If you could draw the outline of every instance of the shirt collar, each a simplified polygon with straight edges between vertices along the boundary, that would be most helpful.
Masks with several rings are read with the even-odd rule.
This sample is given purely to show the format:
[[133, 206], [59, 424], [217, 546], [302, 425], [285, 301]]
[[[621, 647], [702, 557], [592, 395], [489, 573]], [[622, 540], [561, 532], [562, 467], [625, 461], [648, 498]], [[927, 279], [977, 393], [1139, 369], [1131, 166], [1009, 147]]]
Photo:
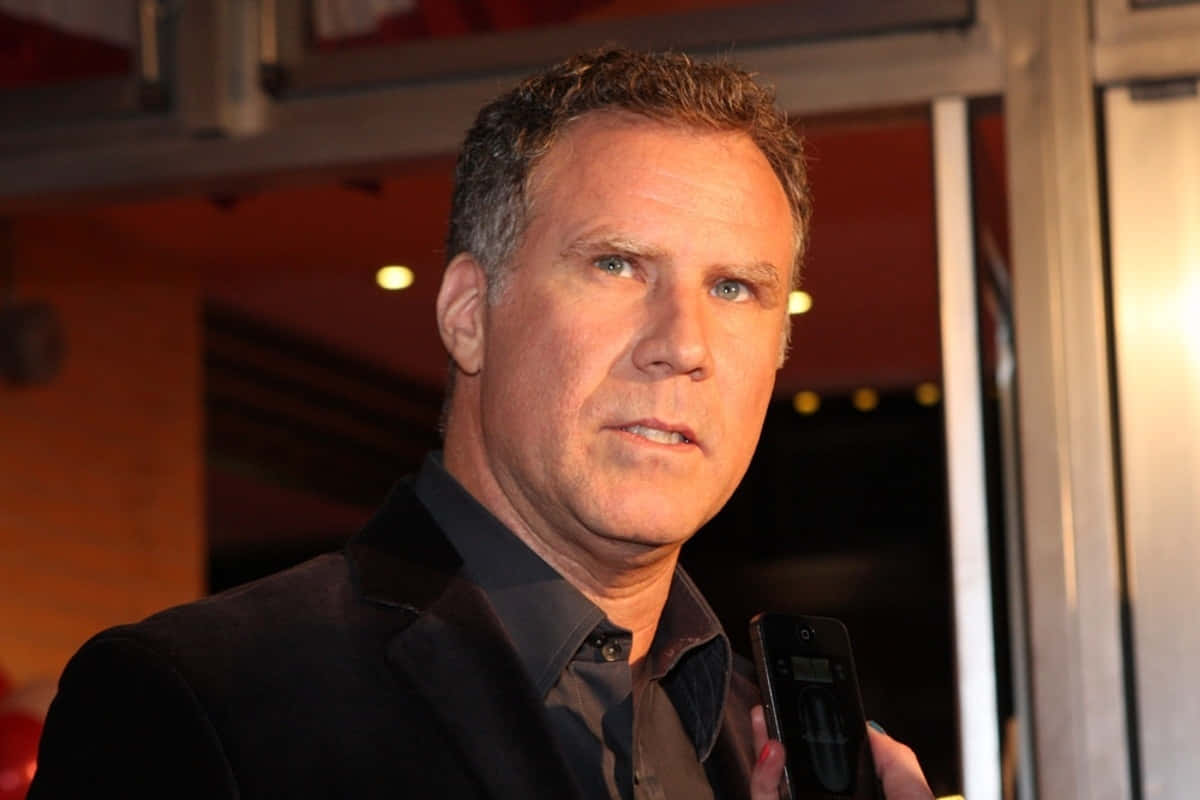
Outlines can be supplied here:
[[430, 453], [418, 474], [414, 490], [463, 559], [465, 573], [483, 590], [509, 636], [540, 697], [544, 697], [587, 635], [604, 619], [604, 613], [527, 546], [481, 504], [444, 469], [440, 453]]
[[659, 679], [676, 709], [684, 728], [688, 731], [701, 761], [706, 760], [714, 747], [719, 733], [732, 673], [732, 648], [715, 614], [682, 567], [677, 566], [668, 598], [649, 654], [652, 679]]
[[[426, 456], [413, 489], [463, 559], [465, 573], [485, 592], [540, 697], [545, 697], [579, 647], [605, 619], [604, 613], [498, 520], [446, 471], [439, 451]], [[732, 671], [731, 647], [714, 613], [683, 569], [677, 567], [650, 653], [650, 677], [661, 681], [702, 759], [706, 759], [715, 744]]]

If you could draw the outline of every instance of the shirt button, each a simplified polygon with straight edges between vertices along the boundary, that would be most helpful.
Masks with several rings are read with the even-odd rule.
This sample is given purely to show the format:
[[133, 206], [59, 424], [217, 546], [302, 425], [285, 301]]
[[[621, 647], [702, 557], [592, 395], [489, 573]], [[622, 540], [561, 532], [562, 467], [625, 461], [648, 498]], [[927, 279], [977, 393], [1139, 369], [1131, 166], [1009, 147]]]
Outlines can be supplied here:
[[613, 639], [608, 639], [601, 647], [601, 654], [605, 661], [612, 662], [621, 658], [623, 650], [620, 641]]

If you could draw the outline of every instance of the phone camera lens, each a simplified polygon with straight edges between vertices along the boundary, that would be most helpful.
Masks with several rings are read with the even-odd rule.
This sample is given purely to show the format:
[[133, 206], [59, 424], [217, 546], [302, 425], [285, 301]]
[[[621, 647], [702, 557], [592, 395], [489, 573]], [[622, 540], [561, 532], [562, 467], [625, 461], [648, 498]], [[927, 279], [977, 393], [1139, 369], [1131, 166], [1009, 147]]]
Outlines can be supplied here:
[[808, 642], [815, 638], [815, 632], [809, 625], [800, 625], [798, 628], [798, 634], [802, 641]]

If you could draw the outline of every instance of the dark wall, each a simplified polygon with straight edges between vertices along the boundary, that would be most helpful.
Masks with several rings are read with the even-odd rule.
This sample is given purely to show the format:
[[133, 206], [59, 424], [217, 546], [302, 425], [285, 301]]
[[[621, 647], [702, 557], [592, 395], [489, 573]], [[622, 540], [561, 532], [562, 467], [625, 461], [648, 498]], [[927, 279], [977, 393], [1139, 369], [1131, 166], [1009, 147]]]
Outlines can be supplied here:
[[802, 417], [784, 403], [771, 409], [748, 476], [725, 509], [685, 548], [684, 563], [717, 611], [739, 652], [748, 653], [747, 619], [759, 611], [832, 616], [844, 620], [852, 635], [866, 713], [917, 750], [937, 795], [960, 790], [942, 420], [941, 406], [920, 407], [909, 392], [883, 396], [878, 407], [869, 413], [857, 411], [847, 398], [825, 398], [817, 414]]

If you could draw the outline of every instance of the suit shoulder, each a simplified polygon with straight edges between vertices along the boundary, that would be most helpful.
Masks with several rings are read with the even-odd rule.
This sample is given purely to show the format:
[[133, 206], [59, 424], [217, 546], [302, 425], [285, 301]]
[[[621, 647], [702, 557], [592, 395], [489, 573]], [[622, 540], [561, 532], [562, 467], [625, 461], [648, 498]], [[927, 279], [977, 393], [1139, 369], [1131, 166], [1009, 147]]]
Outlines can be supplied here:
[[152, 659], [177, 671], [200, 695], [221, 694], [239, 686], [247, 689], [278, 684], [281, 671], [313, 680], [330, 680], [346, 661], [374, 643], [374, 633], [385, 634], [379, 627], [385, 623], [393, 628], [408, 622], [393, 615], [382, 621], [378, 609], [360, 600], [353, 586], [345, 558], [341, 553], [324, 555], [287, 570], [197, 601], [164, 610], [136, 623], [109, 628], [92, 637], [75, 656], [77, 661], [96, 649], [122, 653], [133, 659]]
[[259, 636], [293, 626], [317, 630], [343, 615], [350, 598], [350, 584], [345, 557], [341, 553], [323, 555], [291, 568], [205, 598], [161, 611], [137, 623], [112, 628], [97, 635], [96, 639], [119, 637], [154, 643], [195, 640], [194, 644], [216, 645], [221, 640], [236, 636]]
[[49, 709], [39, 746], [38, 769], [28, 795], [30, 799], [118, 794], [128, 797], [236, 798], [235, 780], [217, 731], [195, 692], [180, 671], [160, 652], [131, 638], [117, 636], [97, 637], [75, 654], [60, 677], [58, 692]]

